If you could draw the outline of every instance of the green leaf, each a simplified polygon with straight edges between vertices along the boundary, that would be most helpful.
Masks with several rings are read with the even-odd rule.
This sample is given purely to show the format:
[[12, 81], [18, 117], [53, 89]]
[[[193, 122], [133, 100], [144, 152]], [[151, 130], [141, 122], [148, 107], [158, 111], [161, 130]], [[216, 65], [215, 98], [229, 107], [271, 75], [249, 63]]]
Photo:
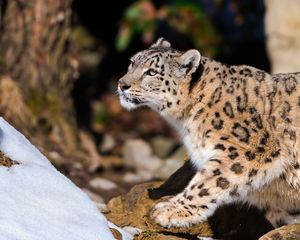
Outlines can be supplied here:
[[120, 29], [117, 36], [115, 45], [117, 50], [121, 52], [125, 50], [128, 46], [132, 38], [133, 34], [133, 29], [130, 27], [126, 25], [123, 25]]

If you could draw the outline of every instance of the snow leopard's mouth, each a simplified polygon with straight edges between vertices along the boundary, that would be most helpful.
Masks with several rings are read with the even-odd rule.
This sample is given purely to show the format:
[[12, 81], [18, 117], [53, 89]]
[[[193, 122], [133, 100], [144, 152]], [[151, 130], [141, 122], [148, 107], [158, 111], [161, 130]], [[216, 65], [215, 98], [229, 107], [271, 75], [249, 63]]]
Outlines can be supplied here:
[[129, 97], [127, 96], [123, 93], [121, 93], [120, 96], [120, 98], [122, 98], [127, 102], [132, 103], [136, 105], [142, 104], [145, 103], [145, 102], [137, 98], [133, 97]]
[[119, 93], [120, 101], [122, 106], [129, 110], [134, 109], [141, 106], [145, 105], [145, 102], [138, 98], [130, 96], [130, 97], [125, 95], [124, 93]]
[[130, 98], [124, 95], [125, 100], [132, 103], [137, 104], [141, 104], [144, 102], [140, 100], [141, 99], [135, 98]]

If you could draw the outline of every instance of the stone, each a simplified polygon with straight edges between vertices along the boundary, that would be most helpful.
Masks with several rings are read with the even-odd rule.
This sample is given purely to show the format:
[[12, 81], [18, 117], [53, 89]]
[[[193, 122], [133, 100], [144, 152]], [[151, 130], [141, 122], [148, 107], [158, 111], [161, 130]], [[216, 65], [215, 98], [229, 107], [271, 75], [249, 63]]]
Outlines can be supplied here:
[[172, 139], [160, 136], [155, 136], [157, 137], [152, 138], [150, 142], [151, 145], [153, 150], [153, 153], [160, 158], [163, 159], [167, 157], [175, 146], [175, 142]]
[[299, 240], [300, 238], [300, 224], [294, 224], [290, 225], [287, 225], [273, 230], [269, 232], [260, 238], [258, 239], [261, 240]]
[[149, 144], [144, 141], [140, 139], [132, 139], [125, 142], [123, 150], [123, 154], [125, 163], [126, 166], [135, 168], [137, 172], [141, 171], [154, 173], [162, 164], [162, 161], [156, 156], [152, 153], [152, 150]]
[[186, 238], [183, 238], [175, 236], [169, 235], [165, 235], [161, 233], [150, 231], [147, 231], [143, 232], [134, 238], [134, 240], [186, 240]]
[[153, 182], [151, 183], [147, 183], [134, 186], [127, 194], [111, 199], [107, 205], [109, 210], [106, 214], [107, 219], [120, 227], [128, 226], [138, 228], [144, 231], [134, 238], [137, 239], [144, 239], [142, 240], [158, 239], [162, 240], [167, 239], [173, 239], [175, 240], [191, 238], [198, 236], [211, 237], [212, 233], [209, 226], [206, 222], [187, 228], [163, 228], [154, 223], [149, 217], [149, 213], [155, 203], [153, 200], [149, 199], [147, 189], [157, 187], [162, 183], [158, 182]]
[[120, 240], [122, 240], [122, 235], [118, 230], [114, 228], [110, 228], [111, 231], [115, 239]]
[[[271, 225], [263, 217], [263, 213], [259, 212], [257, 208], [240, 205], [232, 205], [220, 207], [209, 220], [210, 225], [206, 222], [192, 226], [188, 228], [163, 228], [159, 226], [149, 218], [149, 214], [156, 202], [150, 199], [148, 195], [148, 189], [157, 188], [163, 182], [151, 182], [134, 186], [127, 194], [114, 198], [107, 203], [108, 210], [106, 214], [107, 219], [125, 230], [127, 227], [141, 229], [132, 234], [135, 240], [173, 240], [192, 239], [213, 240], [213, 235], [212, 230], [214, 228], [215, 238], [220, 239], [250, 239], [269, 240], [296, 240], [300, 239], [300, 224], [295, 224], [286, 226], [273, 230]], [[168, 198], [166, 196], [162, 198]]]
[[157, 178], [162, 179], [166, 179], [173, 173], [183, 165], [185, 156], [186, 156], [186, 149], [183, 147], [181, 147], [175, 151], [175, 153], [164, 161], [162, 166], [156, 171], [154, 176]]
[[117, 184], [107, 179], [102, 178], [98, 177], [97, 177], [90, 180], [89, 185], [94, 188], [96, 189], [100, 189], [108, 191], [109, 190], [113, 190], [111, 189], [117, 188]]
[[111, 135], [107, 134], [105, 134], [101, 143], [100, 147], [100, 151], [105, 153], [108, 152], [109, 152], [115, 147], [116, 143], [114, 139]]
[[148, 171], [140, 171], [137, 173], [133, 173], [129, 172], [125, 173], [125, 174], [123, 178], [124, 181], [130, 183], [136, 183], [140, 182], [147, 181], [153, 178], [153, 173]]

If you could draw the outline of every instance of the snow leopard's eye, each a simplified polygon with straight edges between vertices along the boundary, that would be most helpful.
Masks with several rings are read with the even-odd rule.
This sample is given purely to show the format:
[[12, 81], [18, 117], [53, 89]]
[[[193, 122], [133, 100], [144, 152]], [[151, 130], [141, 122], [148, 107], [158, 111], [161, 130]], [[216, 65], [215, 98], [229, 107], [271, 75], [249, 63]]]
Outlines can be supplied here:
[[151, 76], [155, 76], [157, 73], [157, 71], [153, 69], [149, 69], [144, 73], [147, 75]]

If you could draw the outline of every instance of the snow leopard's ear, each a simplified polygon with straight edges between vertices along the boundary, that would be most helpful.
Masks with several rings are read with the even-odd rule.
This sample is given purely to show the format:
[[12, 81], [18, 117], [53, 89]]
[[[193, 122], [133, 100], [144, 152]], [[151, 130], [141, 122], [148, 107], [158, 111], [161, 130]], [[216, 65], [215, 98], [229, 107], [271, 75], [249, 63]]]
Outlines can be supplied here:
[[168, 41], [161, 37], [162, 38], [159, 38], [152, 46], [151, 44], [151, 48], [159, 47], [163, 48], [167, 48], [172, 46], [171, 45]]
[[191, 49], [182, 54], [178, 59], [178, 61], [180, 65], [180, 72], [185, 75], [191, 74], [191, 73], [195, 72], [199, 65], [201, 57], [201, 55], [199, 51], [195, 49]]

